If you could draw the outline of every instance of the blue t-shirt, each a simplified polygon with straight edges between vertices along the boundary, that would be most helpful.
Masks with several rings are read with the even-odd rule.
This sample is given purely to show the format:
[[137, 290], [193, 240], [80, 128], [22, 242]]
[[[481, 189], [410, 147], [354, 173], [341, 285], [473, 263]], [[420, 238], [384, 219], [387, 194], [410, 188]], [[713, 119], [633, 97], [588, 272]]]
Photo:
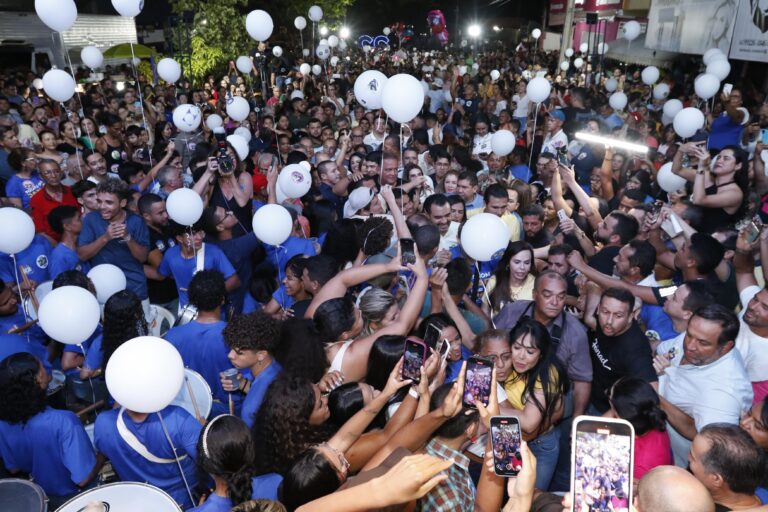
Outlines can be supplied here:
[[[150, 453], [159, 458], [172, 460], [170, 463], [158, 463], [150, 462], [128, 445], [122, 438], [117, 429], [117, 420], [121, 409], [113, 409], [102, 413], [96, 419], [94, 430], [94, 443], [98, 452], [108, 457], [119, 478], [124, 481], [147, 482], [165, 491], [184, 509], [191, 508], [193, 504], [190, 500], [179, 471], [178, 465], [173, 461], [174, 453], [165, 435], [157, 414], [152, 412], [142, 423], [133, 422], [127, 411], [121, 414], [126, 427]], [[189, 485], [193, 490], [197, 482], [197, 472], [195, 463], [197, 442], [202, 428], [199, 422], [183, 408], [171, 405], [160, 411], [178, 456], [183, 458], [180, 462]]]
[[0, 253], [0, 278], [5, 282], [16, 282], [18, 276], [18, 282], [23, 282], [21, 274], [22, 268], [26, 273], [27, 277], [39, 284], [50, 280], [49, 268], [50, 258], [52, 247], [48, 239], [41, 235], [36, 235], [31, 242], [30, 246], [16, 255], [16, 260], [18, 268], [18, 272], [14, 274], [14, 262], [10, 255], [4, 253]]
[[532, 172], [528, 166], [524, 164], [517, 164], [509, 167], [509, 173], [515, 178], [524, 181], [525, 183], [529, 183], [532, 176]]
[[[269, 473], [264, 475], [258, 476], [252, 478], [252, 492], [251, 499], [266, 499], [276, 501], [278, 500], [277, 491], [283, 479], [281, 475], [274, 473]], [[230, 498], [211, 494], [202, 506], [193, 508], [188, 512], [229, 512], [234, 505]]]
[[242, 407], [241, 417], [248, 427], [252, 427], [267, 390], [270, 385], [279, 375], [282, 371], [282, 367], [277, 361], [273, 360], [271, 364], [252, 380], [251, 387], [243, 402]]
[[12, 425], [0, 420], [0, 454], [7, 468], [11, 470], [19, 470], [30, 473], [34, 480], [49, 496], [66, 496], [80, 491], [76, 484], [86, 479], [96, 464], [96, 458], [93, 447], [78, 417], [70, 411], [54, 409], [48, 407], [25, 423]]
[[[127, 282], [127, 289], [135, 293], [141, 301], [148, 298], [147, 283], [143, 268], [143, 263], [134, 258], [130, 251], [128, 245], [125, 241], [111, 240], [88, 262], [93, 266], [105, 263], [110, 263], [119, 267], [124, 272]], [[108, 222], [102, 218], [100, 212], [90, 212], [83, 218], [83, 227], [78, 240], [78, 246], [86, 245], [96, 240], [106, 232], [108, 227]], [[127, 212], [125, 221], [128, 231], [132, 239], [149, 250], [150, 242], [148, 229], [141, 218], [131, 212]]]
[[646, 304], [641, 307], [640, 318], [648, 331], [654, 331], [658, 333], [660, 340], [666, 340], [676, 337], [679, 333], [674, 330], [672, 321], [669, 316], [665, 313], [662, 306]]
[[279, 247], [264, 244], [267, 254], [267, 262], [277, 268], [281, 278], [284, 277], [285, 267], [286, 263], [292, 258], [297, 255], [304, 255], [308, 257], [317, 255], [312, 240], [291, 236]]
[[100, 332], [93, 340], [89, 348], [86, 348], [86, 355], [84, 365], [84, 367], [94, 371], [102, 367], [103, 359], [104, 354], [102, 350], [102, 336]]
[[291, 296], [287, 294], [284, 284], [281, 284], [276, 291], [272, 294], [272, 298], [276, 300], [279, 305], [284, 309], [288, 309], [295, 303], [295, 299]]
[[1, 361], [12, 355], [19, 353], [28, 353], [33, 355], [40, 360], [50, 376], [52, 367], [48, 361], [48, 354], [45, 346], [31, 338], [28, 339], [23, 333], [17, 334], [7, 334], [5, 329], [0, 336], [0, 361]]
[[[460, 245], [450, 248], [451, 256], [451, 260], [463, 257], [470, 263], [472, 270], [472, 288], [469, 295], [475, 295], [475, 301], [479, 307], [482, 304], [485, 292], [485, 284], [495, 272], [503, 254], [499, 253], [498, 257], [486, 262], [471, 263], [463, 253]], [[478, 274], [478, 263], [479, 263], [479, 277]], [[475, 289], [475, 282], [478, 284]]]
[[[0, 316], [0, 333], [5, 334], [11, 329], [25, 325], [28, 321], [24, 313], [23, 308], [19, 305], [14, 313], [6, 316]], [[45, 347], [48, 337], [37, 322], [35, 325], [17, 335], [29, 341], [36, 343], [45, 354]]]
[[256, 300], [250, 293], [251, 292], [246, 292], [244, 299], [242, 313], [245, 314], [251, 313], [262, 309], [263, 305]]
[[[223, 321], [212, 323], [200, 323], [194, 320], [186, 324], [172, 328], [163, 337], [179, 351], [186, 367], [198, 372], [206, 381], [210, 387], [215, 401], [211, 416], [228, 413], [228, 404], [229, 394], [223, 389], [220, 379], [220, 372], [231, 369], [232, 365], [228, 358], [229, 349], [224, 341], [223, 330], [227, 324]], [[242, 400], [242, 393], [232, 393], [236, 414], [240, 411]]]
[[17, 174], [11, 177], [8, 181], [5, 188], [6, 196], [10, 198], [19, 198], [22, 202], [22, 208], [28, 208], [31, 197], [44, 186], [44, 183], [35, 170], [29, 178], [22, 178]]
[[64, 352], [72, 352], [84, 355], [88, 353], [97, 339], [99, 342], [99, 350], [101, 345], [102, 330], [102, 325], [98, 324], [95, 331], [89, 338], [79, 345], [75, 344], [65, 344], [64, 348]]
[[[176, 245], [165, 252], [163, 259], [158, 269], [158, 273], [167, 277], [174, 277], [179, 295], [179, 306], [184, 308], [188, 303], [188, 288], [197, 268], [197, 257], [185, 258], [182, 254], [180, 245]], [[219, 247], [211, 244], [205, 244], [203, 269], [208, 270], [217, 270], [227, 279], [236, 273], [234, 268]]]
[[57, 276], [63, 272], [71, 270], [78, 270], [86, 274], [90, 269], [90, 265], [86, 262], [80, 261], [77, 252], [60, 242], [52, 251], [50, 257], [49, 272], [51, 280], [55, 280]]
[[261, 243], [252, 232], [240, 237], [227, 240], [220, 240], [213, 241], [221, 250], [235, 269], [242, 285], [236, 290], [230, 294], [230, 299], [234, 312], [238, 314], [242, 312], [245, 294], [251, 279], [253, 271], [252, 262], [252, 253]]

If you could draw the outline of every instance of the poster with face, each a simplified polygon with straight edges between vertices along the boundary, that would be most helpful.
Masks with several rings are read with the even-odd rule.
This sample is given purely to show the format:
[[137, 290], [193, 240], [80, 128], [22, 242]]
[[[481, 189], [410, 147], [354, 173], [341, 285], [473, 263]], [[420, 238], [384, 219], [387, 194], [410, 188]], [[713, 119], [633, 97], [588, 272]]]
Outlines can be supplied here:
[[725, 55], [729, 51], [739, 0], [657, 0], [651, 5], [645, 42], [647, 48], [694, 54], [702, 54], [710, 48], [719, 48]]
[[763, 62], [768, 62], [768, 0], [740, 0], [735, 26], [733, 39], [729, 58]]

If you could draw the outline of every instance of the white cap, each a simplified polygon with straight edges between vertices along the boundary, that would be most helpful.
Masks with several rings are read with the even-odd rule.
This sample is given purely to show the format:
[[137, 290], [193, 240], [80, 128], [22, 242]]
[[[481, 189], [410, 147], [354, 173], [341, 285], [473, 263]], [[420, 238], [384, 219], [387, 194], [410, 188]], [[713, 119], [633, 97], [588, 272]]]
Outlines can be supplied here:
[[349, 218], [353, 216], [361, 209], [367, 206], [371, 201], [374, 195], [373, 190], [365, 186], [361, 186], [350, 193], [343, 209], [343, 218]]

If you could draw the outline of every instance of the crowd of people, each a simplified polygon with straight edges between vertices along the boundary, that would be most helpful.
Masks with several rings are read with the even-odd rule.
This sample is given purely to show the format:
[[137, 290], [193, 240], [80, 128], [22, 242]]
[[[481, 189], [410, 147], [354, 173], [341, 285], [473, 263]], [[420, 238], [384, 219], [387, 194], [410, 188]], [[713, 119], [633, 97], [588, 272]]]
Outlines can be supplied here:
[[[768, 185], [767, 94], [733, 75], [733, 87], [705, 106], [692, 87], [702, 63], [693, 60], [662, 72], [669, 96], [658, 100], [632, 64], [560, 71], [558, 55], [520, 45], [515, 51], [490, 51], [474, 57], [459, 51], [403, 52], [406, 58], [355, 49], [319, 74], [301, 74], [302, 58], [284, 54], [244, 75], [235, 66], [203, 83], [155, 84], [108, 67], [104, 80], [91, 81], [83, 68], [84, 92], [59, 105], [34, 86], [36, 74], [22, 69], [0, 69], [0, 203], [30, 213], [37, 235], [23, 252], [0, 255], [0, 448], [4, 475], [30, 478], [46, 492], [52, 508], [103, 482], [146, 482], [167, 492], [183, 509], [205, 512], [237, 510], [342, 511], [415, 507], [422, 511], [558, 509], [576, 471], [578, 511], [626, 510], [633, 501], [639, 512], [751, 510], [768, 503], [765, 466], [768, 441], [768, 298], [763, 271], [768, 261]], [[131, 411], [110, 399], [103, 373], [122, 343], [152, 333], [164, 337], [211, 388], [213, 407], [206, 419], [171, 404], [159, 414]], [[30, 297], [43, 283], [94, 290], [87, 270], [107, 262], [124, 272], [127, 287], [107, 298], [97, 332], [80, 345], [64, 345], [35, 325]], [[354, 80], [366, 69], [417, 76], [426, 91], [423, 109], [409, 122], [397, 124], [384, 111], [368, 109], [354, 98]], [[581, 414], [622, 418], [633, 424], [636, 496], [629, 496], [627, 482], [614, 480], [611, 445], [591, 439], [571, 469], [571, 424]], [[489, 261], [474, 261], [461, 244], [465, 222], [481, 212], [501, 218], [510, 237]], [[509, 451], [520, 461], [521, 474], [508, 480], [495, 474], [489, 432], [491, 416], [517, 416], [523, 442]], [[254, 236], [253, 215], [270, 204], [280, 204], [291, 214], [291, 234], [283, 244], [271, 245]], [[706, 126], [685, 140], [661, 114], [668, 99], [705, 110]], [[430, 326], [440, 333], [421, 364], [419, 383], [401, 377], [406, 336], [423, 339]], [[189, 227], [169, 218], [165, 200], [182, 187], [196, 192], [204, 202], [202, 216]], [[293, 163], [309, 168], [313, 186], [300, 198], [277, 197], [280, 170]], [[184, 132], [172, 123], [175, 107], [196, 104], [204, 116], [198, 131]], [[473, 355], [493, 364], [489, 398], [476, 399], [482, 383], [466, 367]], [[226, 131], [250, 134], [245, 153], [218, 139], [210, 126], [215, 114]], [[549, 98], [535, 106], [525, 85], [540, 74], [553, 84]], [[251, 109], [240, 123], [227, 116], [227, 99], [243, 95]], [[612, 109], [605, 86], [613, 77], [629, 99], [624, 110]], [[493, 153], [493, 133], [511, 131], [515, 144], [508, 154]], [[413, 258], [404, 258], [400, 240], [414, 240]], [[663, 190], [661, 174], [678, 179], [678, 189]], [[602, 144], [577, 139], [577, 131], [604, 137]], [[629, 141], [648, 148], [643, 154], [618, 147]], [[166, 310], [175, 320], [168, 326], [157, 313]]]
[[580, 512], [629, 511], [629, 487], [631, 440], [629, 436], [583, 432], [577, 432], [575, 442], [574, 500], [576, 509]]

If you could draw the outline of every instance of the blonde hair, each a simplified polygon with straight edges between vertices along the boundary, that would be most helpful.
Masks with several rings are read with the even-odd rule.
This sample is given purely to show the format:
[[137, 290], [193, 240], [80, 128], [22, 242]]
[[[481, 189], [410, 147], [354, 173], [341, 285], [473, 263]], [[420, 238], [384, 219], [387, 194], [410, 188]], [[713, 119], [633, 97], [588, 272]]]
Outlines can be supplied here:
[[244, 502], [239, 505], [232, 508], [230, 512], [287, 512], [285, 506], [276, 501], [264, 499], [257, 499]]

